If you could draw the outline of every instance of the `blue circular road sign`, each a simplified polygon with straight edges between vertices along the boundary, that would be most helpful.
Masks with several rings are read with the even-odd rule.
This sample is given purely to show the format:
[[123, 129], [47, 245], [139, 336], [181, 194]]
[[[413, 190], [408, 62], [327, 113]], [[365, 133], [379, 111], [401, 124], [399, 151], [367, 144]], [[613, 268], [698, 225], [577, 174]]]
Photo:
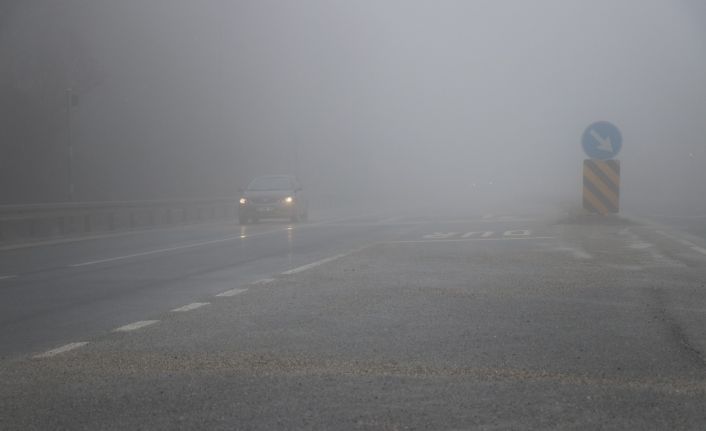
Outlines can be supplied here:
[[604, 121], [600, 121], [592, 124], [585, 130], [582, 136], [582, 145], [585, 152], [588, 157], [594, 159], [606, 160], [614, 158], [619, 152], [622, 146], [622, 137], [618, 128], [611, 123]]

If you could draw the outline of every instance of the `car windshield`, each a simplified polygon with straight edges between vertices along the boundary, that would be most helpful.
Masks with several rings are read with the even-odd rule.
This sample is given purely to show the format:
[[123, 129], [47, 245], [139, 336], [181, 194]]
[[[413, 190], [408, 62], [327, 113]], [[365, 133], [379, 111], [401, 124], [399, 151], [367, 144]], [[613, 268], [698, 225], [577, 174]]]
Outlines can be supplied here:
[[292, 189], [292, 183], [289, 177], [280, 177], [274, 176], [272, 177], [259, 177], [254, 179], [250, 184], [247, 189], [250, 191], [267, 191], [290, 190]]

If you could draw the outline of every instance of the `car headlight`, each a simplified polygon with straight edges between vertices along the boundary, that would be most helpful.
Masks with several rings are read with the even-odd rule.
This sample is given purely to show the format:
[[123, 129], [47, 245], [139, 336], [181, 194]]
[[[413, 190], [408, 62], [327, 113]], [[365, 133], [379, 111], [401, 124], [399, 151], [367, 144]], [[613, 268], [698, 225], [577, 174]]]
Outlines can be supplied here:
[[247, 198], [242, 197], [239, 201], [240, 205], [246, 205], [248, 202]]
[[294, 202], [294, 198], [291, 196], [287, 196], [289, 197], [284, 198], [283, 202], [286, 204], [292, 204]]

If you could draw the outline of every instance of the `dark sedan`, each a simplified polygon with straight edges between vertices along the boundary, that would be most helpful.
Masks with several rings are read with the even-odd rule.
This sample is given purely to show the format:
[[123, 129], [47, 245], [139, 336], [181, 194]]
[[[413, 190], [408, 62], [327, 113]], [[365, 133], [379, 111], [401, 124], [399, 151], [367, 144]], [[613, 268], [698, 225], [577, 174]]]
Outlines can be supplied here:
[[239, 223], [244, 224], [251, 222], [255, 222], [265, 218], [287, 218], [294, 222], [308, 219], [308, 204], [303, 194], [303, 189], [296, 177], [284, 175], [273, 175], [254, 178], [243, 192], [239, 202]]

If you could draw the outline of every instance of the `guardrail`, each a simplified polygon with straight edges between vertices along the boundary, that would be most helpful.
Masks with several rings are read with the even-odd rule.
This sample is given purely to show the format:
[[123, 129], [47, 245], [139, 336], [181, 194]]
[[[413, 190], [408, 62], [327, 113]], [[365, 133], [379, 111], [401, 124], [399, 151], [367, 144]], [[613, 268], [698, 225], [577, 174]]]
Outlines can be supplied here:
[[20, 242], [31, 240], [91, 234], [143, 228], [232, 219], [237, 218], [237, 198], [184, 199], [118, 202], [95, 202], [17, 205], [0, 205], [0, 242]]

